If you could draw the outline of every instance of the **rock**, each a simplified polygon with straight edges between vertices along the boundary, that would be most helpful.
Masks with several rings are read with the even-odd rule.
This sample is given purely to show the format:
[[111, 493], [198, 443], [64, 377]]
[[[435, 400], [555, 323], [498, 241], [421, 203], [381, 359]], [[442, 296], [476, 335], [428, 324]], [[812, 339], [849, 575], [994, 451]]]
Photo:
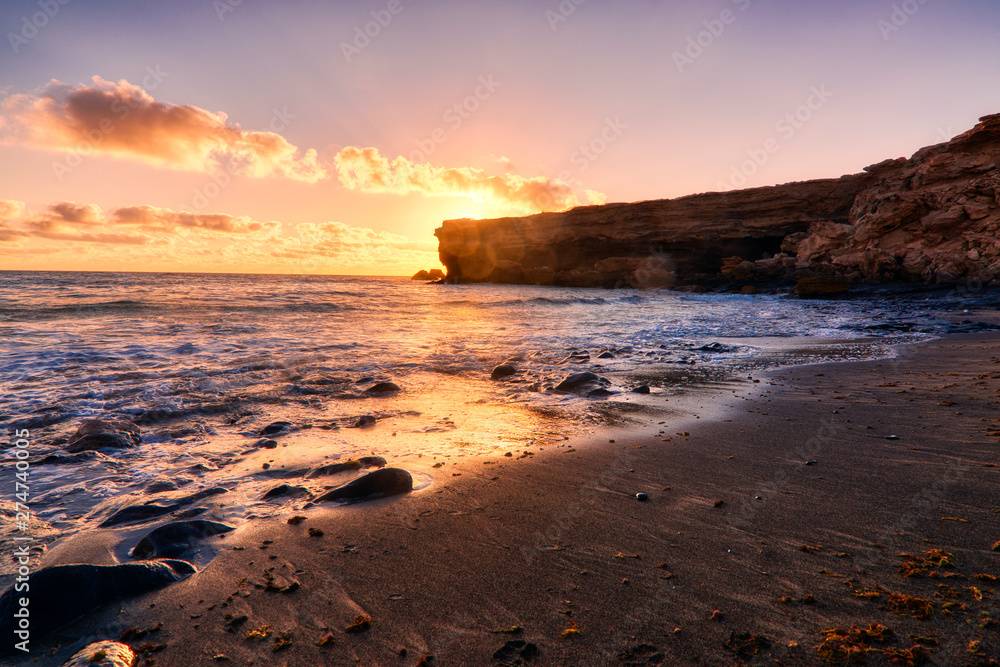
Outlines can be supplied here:
[[362, 476], [342, 486], [329, 491], [314, 499], [313, 502], [325, 502], [335, 500], [343, 500], [350, 501], [395, 495], [411, 491], [413, 486], [412, 477], [408, 471], [397, 468], [383, 468]]
[[375, 425], [377, 421], [376, 417], [372, 415], [364, 415], [359, 417], [351, 426], [353, 428], [364, 428], [371, 427]]
[[364, 467], [384, 467], [387, 463], [386, 458], [379, 456], [366, 456], [362, 457], [359, 457], [358, 462]]
[[640, 492], [636, 494], [636, 499], [639, 501], [647, 501], [649, 496], [645, 493]]
[[600, 377], [591, 372], [582, 372], [569, 375], [556, 387], [556, 391], [567, 392], [573, 392], [586, 385], [600, 382]]
[[491, 372], [491, 380], [500, 380], [515, 374], [517, 370], [513, 365], [507, 364], [503, 364], [495, 367]]
[[286, 484], [282, 484], [272, 488], [263, 494], [261, 500], [269, 500], [277, 498], [298, 497], [309, 494], [309, 490], [305, 487]]
[[275, 421], [262, 428], [258, 435], [264, 436], [287, 433], [292, 427], [292, 423], [285, 421]]
[[382, 395], [401, 391], [401, 387], [392, 382], [379, 382], [365, 390], [364, 394], [373, 395]]
[[410, 278], [416, 280], [424, 280], [426, 281], [441, 280], [445, 278], [444, 272], [440, 269], [433, 269], [429, 270], [420, 270]]
[[849, 290], [851, 282], [843, 278], [814, 276], [802, 278], [797, 281], [795, 287], [795, 294], [805, 297], [819, 297], [830, 296], [843, 293]]
[[154, 503], [127, 506], [115, 512], [102, 522], [98, 527], [111, 527], [128, 523], [143, 522], [170, 513], [183, 507], [200, 501], [206, 498], [228, 492], [225, 487], [211, 487], [177, 499], [171, 503], [163, 505]]
[[173, 491], [178, 489], [178, 485], [176, 481], [172, 480], [156, 480], [147, 485], [145, 491], [151, 494], [160, 493], [168, 491]]
[[46, 456], [38, 462], [38, 465], [47, 464], [59, 465], [66, 464], [73, 464], [100, 459], [105, 456], [98, 451], [88, 450], [76, 453], [70, 456], [65, 455], [51, 454]]
[[70, 439], [65, 449], [72, 453], [105, 448], [127, 448], [138, 446], [141, 440], [139, 427], [132, 423], [124, 420], [101, 420], [95, 419], [84, 422]]
[[255, 446], [266, 449], [273, 449], [277, 448], [278, 444], [276, 440], [271, 439], [267, 438], [263, 438], [255, 443]]
[[631, 390], [631, 393], [644, 394], [651, 394], [651, 388], [647, 385], [644, 384], [634, 388]]
[[64, 663], [63, 667], [133, 667], [138, 664], [138, 654], [129, 646], [123, 642], [103, 640], [89, 644], [75, 653], [68, 661]]
[[304, 476], [308, 478], [331, 475], [350, 470], [357, 470], [366, 467], [384, 467], [387, 463], [386, 459], [380, 456], [366, 456], [355, 460], [351, 460], [329, 464], [312, 469]]
[[[159, 560], [103, 566], [80, 564], [62, 565], [45, 568], [29, 575], [27, 585], [30, 592], [31, 639], [35, 640], [104, 605], [158, 589], [180, 580], [196, 572], [195, 566], [183, 560]], [[15, 626], [14, 611], [20, 608], [18, 599], [25, 595], [11, 587], [0, 598], [0, 636], [8, 638], [0, 644], [0, 653], [12, 652]]]
[[597, 388], [587, 393], [586, 396], [592, 398], [602, 398], [618, 394], [617, 392], [611, 391], [604, 388]]
[[717, 353], [722, 353], [731, 351], [731, 347], [715, 342], [709, 344], [703, 345], [694, 349], [701, 351]]
[[610, 351], [606, 351], [599, 354], [597, 358], [600, 359], [614, 359], [615, 355], [611, 352]]
[[953, 284], [976, 276], [999, 255], [994, 244], [1000, 219], [1000, 114], [982, 117], [974, 128], [940, 144], [921, 149], [911, 157], [886, 160], [854, 175], [740, 190], [699, 194], [674, 199], [575, 207], [566, 211], [486, 220], [446, 220], [436, 231], [439, 257], [446, 268], [449, 283], [485, 282], [640, 288], [663, 285], [682, 290], [720, 287], [737, 282], [768, 280], [787, 283], [803, 275], [827, 275], [855, 282], [916, 282]]
[[144, 560], [159, 558], [190, 560], [190, 556], [196, 554], [196, 543], [203, 538], [232, 531], [233, 527], [222, 523], [204, 520], [189, 520], [168, 523], [153, 530], [139, 541], [129, 554], [134, 558]]

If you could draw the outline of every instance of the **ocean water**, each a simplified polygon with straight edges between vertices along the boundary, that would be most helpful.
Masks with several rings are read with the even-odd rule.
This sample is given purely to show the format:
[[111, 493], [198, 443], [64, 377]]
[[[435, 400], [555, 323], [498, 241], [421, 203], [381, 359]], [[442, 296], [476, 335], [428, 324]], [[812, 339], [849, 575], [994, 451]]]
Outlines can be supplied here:
[[[785, 294], [743, 295], [485, 285], [432, 285], [401, 278], [245, 275], [0, 272], [0, 424], [5, 430], [4, 459], [12, 462], [14, 429], [30, 430], [32, 530], [43, 544], [94, 526], [123, 505], [181, 498], [208, 487], [228, 490], [184, 511], [234, 521], [276, 513], [288, 507], [259, 499], [264, 490], [321, 463], [374, 453], [413, 471], [421, 488], [448, 472], [441, 466], [465, 456], [496, 456], [560, 444], [571, 434], [602, 426], [706, 384], [734, 382], [757, 370], [787, 364], [891, 356], [891, 346], [952, 332], [985, 328], [979, 321], [1000, 304], [998, 291], [967, 288], [867, 290], [845, 300], [801, 300]], [[128, 450], [104, 450], [81, 457], [67, 457], [64, 444], [84, 419], [99, 417], [127, 418], [141, 426], [142, 445]], [[603, 396], [568, 394], [552, 390], [568, 374], [589, 370], [603, 377]], [[275, 449], [260, 448], [261, 429], [278, 419], [291, 424]], [[503, 382], [490, 381], [491, 368], [508, 361], [519, 373]], [[402, 391], [375, 395], [365, 391], [378, 382], [394, 382]], [[374, 426], [356, 427], [361, 416], [375, 416]], [[652, 387], [648, 395], [628, 391], [642, 383]]]

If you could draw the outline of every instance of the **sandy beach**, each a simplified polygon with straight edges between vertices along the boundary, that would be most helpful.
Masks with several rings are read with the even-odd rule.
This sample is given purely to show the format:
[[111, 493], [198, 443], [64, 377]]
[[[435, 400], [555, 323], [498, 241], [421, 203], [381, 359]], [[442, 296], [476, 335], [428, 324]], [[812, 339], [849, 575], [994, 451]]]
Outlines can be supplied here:
[[[997, 588], [1000, 530], [997, 400], [1000, 389], [1000, 335], [958, 335], [901, 349], [899, 359], [788, 368], [759, 377], [758, 399], [734, 393], [722, 418], [655, 423], [513, 456], [461, 462], [438, 469], [431, 486], [397, 498], [334, 508], [317, 506], [299, 513], [305, 520], [265, 520], [209, 540], [219, 552], [199, 574], [150, 594], [112, 605], [48, 637], [59, 646], [32, 664], [59, 665], [87, 640], [114, 639], [130, 628], [144, 665], [470, 665], [820, 664], [868, 651], [869, 664], [995, 664], [1000, 646]], [[97, 533], [50, 552], [45, 562], [110, 562], [111, 537]], [[158, 628], [137, 638], [134, 629]]]

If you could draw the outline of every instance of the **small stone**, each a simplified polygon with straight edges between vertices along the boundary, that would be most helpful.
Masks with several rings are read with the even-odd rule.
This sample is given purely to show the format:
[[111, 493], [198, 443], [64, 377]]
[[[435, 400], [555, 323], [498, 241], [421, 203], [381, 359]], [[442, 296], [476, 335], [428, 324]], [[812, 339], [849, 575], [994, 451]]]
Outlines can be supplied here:
[[352, 426], [354, 428], [365, 428], [370, 427], [375, 425], [377, 421], [376, 417], [372, 415], [364, 415], [359, 417]]
[[513, 375], [518, 371], [513, 365], [507, 364], [503, 364], [495, 367], [492, 371], [490, 376], [492, 380], [500, 380]]
[[284, 421], [275, 421], [261, 429], [260, 435], [264, 436], [278, 434], [286, 432], [291, 429], [292, 425], [290, 422]]
[[724, 614], [721, 610], [715, 609], [710, 616], [710, 620], [718, 622], [722, 622], [724, 618]]
[[805, 465], [810, 466], [816, 465], [819, 462], [816, 460], [809, 460], [805, 462]]
[[651, 390], [649, 386], [644, 384], [634, 388], [631, 390], [631, 393], [644, 394], [650, 394]]
[[887, 440], [898, 440], [900, 436], [896, 435], [888, 435], [884, 437]]
[[639, 492], [635, 496], [638, 501], [647, 501], [649, 496], [645, 493]]
[[400, 386], [392, 382], [379, 382], [366, 389], [364, 393], [371, 395], [381, 395], [399, 392], [402, 390]]
[[276, 440], [270, 439], [265, 438], [258, 441], [255, 446], [260, 447], [266, 449], [273, 449], [277, 448], [278, 444]]

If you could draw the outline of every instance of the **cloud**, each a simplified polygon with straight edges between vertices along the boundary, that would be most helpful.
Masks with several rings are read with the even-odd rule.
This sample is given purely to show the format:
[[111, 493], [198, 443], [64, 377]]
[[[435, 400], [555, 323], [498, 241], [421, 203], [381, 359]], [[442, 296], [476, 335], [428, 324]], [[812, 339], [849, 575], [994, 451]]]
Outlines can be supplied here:
[[[15, 144], [66, 153], [65, 160], [52, 164], [58, 175], [73, 168], [82, 157], [93, 154], [111, 156], [179, 170], [214, 173], [224, 169], [233, 174], [254, 178], [278, 176], [313, 184], [336, 177], [346, 189], [365, 193], [418, 194], [425, 196], [468, 197], [503, 214], [520, 215], [542, 211], [563, 210], [581, 204], [573, 188], [562, 181], [544, 176], [526, 177], [517, 174], [513, 163], [505, 156], [493, 156], [501, 174], [492, 174], [475, 167], [442, 167], [427, 163], [415, 163], [401, 156], [391, 160], [372, 147], [345, 146], [336, 154], [333, 166], [320, 160], [316, 149], [301, 150], [275, 131], [245, 131], [222, 112], [212, 112], [200, 107], [159, 102], [141, 87], [122, 80], [115, 83], [94, 75], [90, 83], [73, 86], [54, 80], [35, 93], [0, 93], [0, 143]], [[283, 129], [294, 116], [276, 110], [271, 129]], [[588, 202], [603, 202], [603, 194], [587, 190]], [[200, 226], [174, 220], [169, 226]], [[75, 213], [86, 217], [86, 210]]]
[[95, 204], [78, 204], [66, 201], [51, 204], [42, 211], [25, 214], [23, 202], [0, 200], [0, 242], [31, 238], [87, 243], [143, 245], [152, 243], [167, 244], [171, 237], [192, 232], [213, 237], [228, 235], [248, 235], [271, 236], [281, 231], [281, 223], [273, 221], [261, 222], [245, 216], [234, 216], [223, 214], [196, 214], [149, 206], [136, 206], [119, 208], [107, 213]]
[[39, 93], [9, 95], [0, 102], [0, 138], [6, 143], [17, 143], [50, 150], [74, 152], [84, 155], [91, 153], [135, 159], [150, 164], [191, 171], [214, 172], [226, 166], [231, 172], [257, 178], [278, 175], [310, 183], [329, 178], [313, 148], [302, 152], [276, 132], [243, 131], [238, 124], [230, 123], [225, 113], [208, 111], [199, 107], [158, 102], [143, 89], [124, 80], [114, 83], [94, 75], [91, 85], [69, 86], [54, 79]]
[[545, 177], [528, 178], [514, 174], [488, 175], [484, 170], [468, 167], [445, 168], [426, 163], [415, 163], [401, 156], [391, 161], [381, 155], [378, 149], [348, 146], [342, 149], [335, 158], [337, 173], [342, 184], [349, 189], [363, 192], [405, 194], [416, 192], [428, 196], [469, 196], [478, 202], [506, 208], [519, 213], [533, 213], [542, 210], [564, 210], [580, 203], [571, 187], [561, 181]]
[[178, 212], [167, 209], [148, 206], [134, 206], [116, 209], [113, 215], [114, 222], [123, 225], [138, 225], [147, 230], [171, 233], [187, 229], [192, 229], [233, 234], [250, 234], [281, 231], [281, 223], [273, 221], [260, 222], [245, 216], [234, 216], [223, 214], [194, 214], [187, 212]]

